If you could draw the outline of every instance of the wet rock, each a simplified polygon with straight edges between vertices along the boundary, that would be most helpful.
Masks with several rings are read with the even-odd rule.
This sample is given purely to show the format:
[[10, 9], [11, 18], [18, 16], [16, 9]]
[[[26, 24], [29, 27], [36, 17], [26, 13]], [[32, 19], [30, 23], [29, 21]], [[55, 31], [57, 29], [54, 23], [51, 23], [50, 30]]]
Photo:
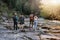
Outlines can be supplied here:
[[49, 40], [58, 40], [56, 39], [50, 38], [52, 39]]
[[43, 29], [48, 29], [48, 30], [52, 28], [46, 27], [40, 27]]

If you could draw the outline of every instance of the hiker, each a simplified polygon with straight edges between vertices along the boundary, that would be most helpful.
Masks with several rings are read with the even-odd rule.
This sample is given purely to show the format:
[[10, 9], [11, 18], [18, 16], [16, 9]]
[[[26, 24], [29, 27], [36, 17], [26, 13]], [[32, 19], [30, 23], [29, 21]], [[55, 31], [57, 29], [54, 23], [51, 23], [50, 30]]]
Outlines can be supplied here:
[[34, 18], [34, 14], [30, 14], [30, 25], [28, 26], [33, 27]]
[[38, 23], [38, 18], [35, 14], [34, 18], [34, 22], [33, 29], [36, 31]]
[[19, 19], [20, 23], [20, 26], [23, 30], [24, 24], [24, 15], [20, 15]]
[[14, 30], [17, 30], [18, 28], [18, 18], [17, 13], [14, 13], [13, 19], [14, 25]]

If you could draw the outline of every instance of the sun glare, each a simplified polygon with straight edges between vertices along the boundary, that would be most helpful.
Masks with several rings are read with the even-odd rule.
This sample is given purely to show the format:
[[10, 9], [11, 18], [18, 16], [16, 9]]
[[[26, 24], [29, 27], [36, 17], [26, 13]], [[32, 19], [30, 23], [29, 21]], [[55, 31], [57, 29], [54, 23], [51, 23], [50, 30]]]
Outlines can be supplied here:
[[45, 4], [50, 5], [48, 4], [53, 5], [59, 5], [60, 4], [60, 0], [43, 0], [40, 2], [44, 4], [47, 5]]
[[56, 5], [60, 4], [60, 0], [51, 0], [51, 3], [55, 5]]
[[43, 9], [42, 10], [42, 11], [47, 12], [51, 14], [52, 13], [60, 13], [60, 0], [41, 0], [40, 3], [42, 4], [38, 7]]

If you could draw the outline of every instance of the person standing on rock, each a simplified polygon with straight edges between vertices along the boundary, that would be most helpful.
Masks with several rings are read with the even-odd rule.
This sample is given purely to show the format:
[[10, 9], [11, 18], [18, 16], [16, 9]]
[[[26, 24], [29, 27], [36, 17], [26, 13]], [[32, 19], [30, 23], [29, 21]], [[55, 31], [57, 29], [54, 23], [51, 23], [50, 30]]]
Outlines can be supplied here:
[[36, 14], [34, 17], [34, 22], [33, 29], [36, 31], [38, 23], [38, 18]]
[[30, 25], [28, 26], [33, 27], [34, 18], [34, 14], [30, 14]]
[[20, 15], [19, 20], [21, 28], [23, 29], [24, 25], [24, 15]]
[[13, 20], [14, 26], [14, 30], [17, 30], [18, 28], [18, 18], [17, 13], [14, 13]]

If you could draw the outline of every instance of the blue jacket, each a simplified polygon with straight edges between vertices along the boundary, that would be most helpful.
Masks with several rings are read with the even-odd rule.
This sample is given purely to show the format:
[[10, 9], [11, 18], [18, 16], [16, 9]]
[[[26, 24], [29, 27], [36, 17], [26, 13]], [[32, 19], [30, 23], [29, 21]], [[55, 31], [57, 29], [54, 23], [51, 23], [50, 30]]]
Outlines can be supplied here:
[[18, 16], [14, 16], [13, 19], [14, 22], [18, 22]]

